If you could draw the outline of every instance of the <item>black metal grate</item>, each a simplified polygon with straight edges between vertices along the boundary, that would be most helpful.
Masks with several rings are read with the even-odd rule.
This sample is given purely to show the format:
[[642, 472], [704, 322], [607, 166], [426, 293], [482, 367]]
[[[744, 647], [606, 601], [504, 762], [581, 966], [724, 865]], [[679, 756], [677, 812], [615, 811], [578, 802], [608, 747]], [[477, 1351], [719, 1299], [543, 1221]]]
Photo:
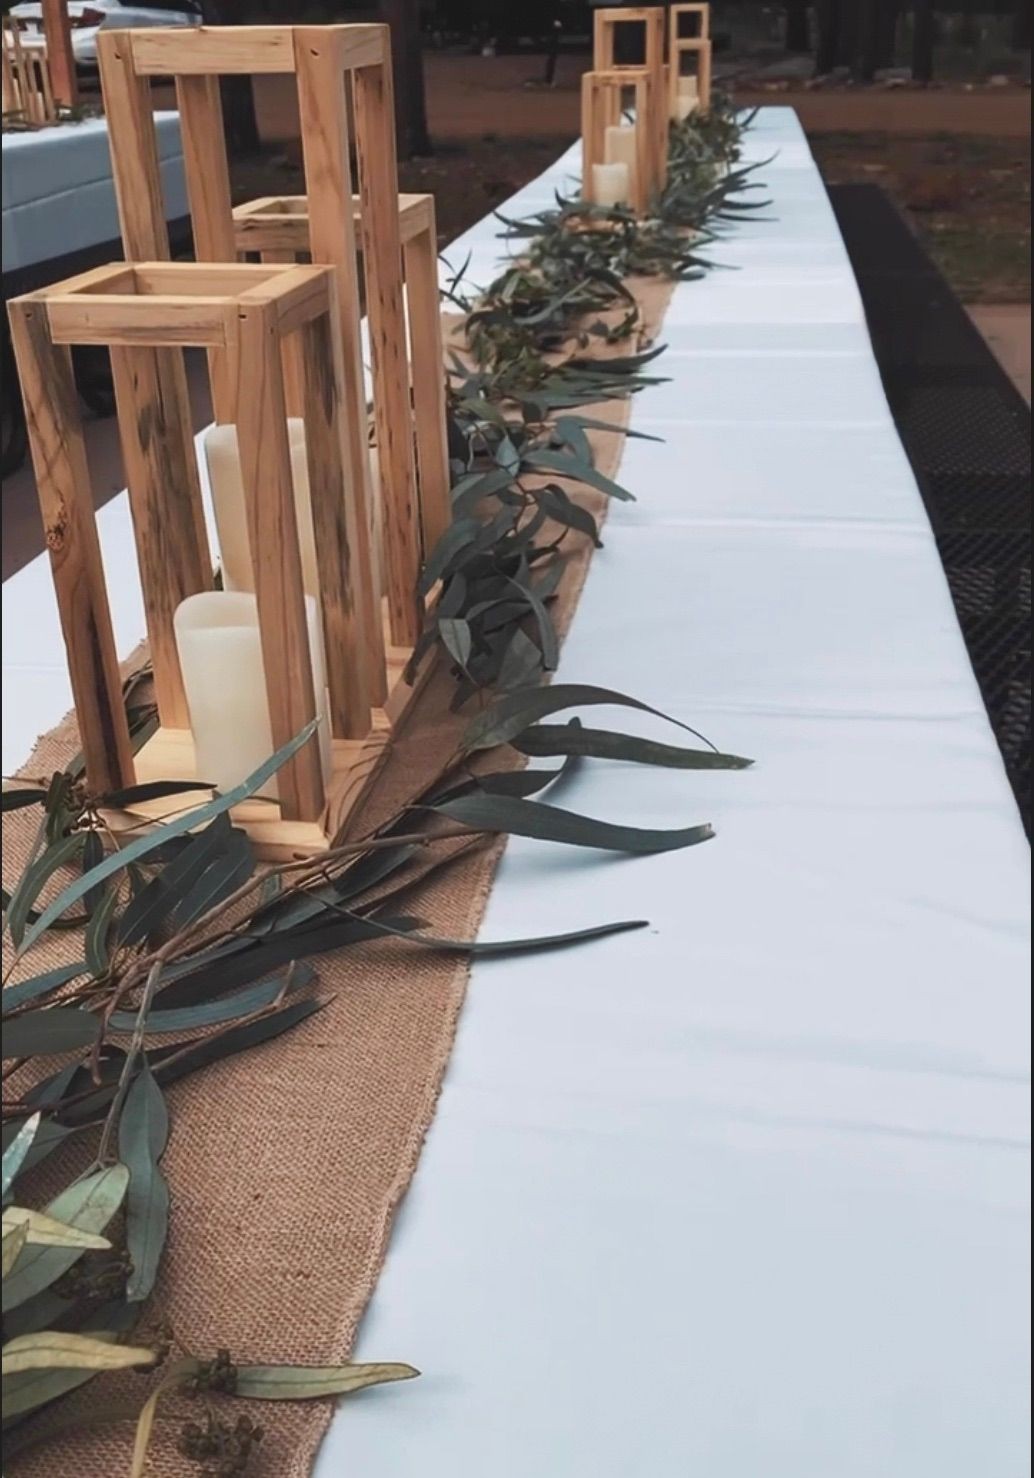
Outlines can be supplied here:
[[888, 196], [876, 185], [830, 186], [830, 196], [859, 285], [887, 397], [930, 517], [961, 627], [1025, 827], [1030, 836], [1031, 613], [1030, 602], [1030, 411]]

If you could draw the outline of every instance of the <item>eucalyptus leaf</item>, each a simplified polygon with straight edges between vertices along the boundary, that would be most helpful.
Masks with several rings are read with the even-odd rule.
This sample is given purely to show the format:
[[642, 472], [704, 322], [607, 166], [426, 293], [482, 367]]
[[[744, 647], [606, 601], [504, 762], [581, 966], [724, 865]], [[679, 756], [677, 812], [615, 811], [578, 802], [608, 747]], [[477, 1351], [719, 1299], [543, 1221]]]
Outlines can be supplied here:
[[41, 1115], [37, 1112], [25, 1120], [18, 1129], [14, 1137], [3, 1150], [0, 1192], [5, 1199], [31, 1148], [40, 1125]]
[[438, 617], [438, 630], [444, 645], [449, 654], [461, 668], [465, 668], [469, 660], [472, 649], [472, 637], [469, 623], [466, 619]]
[[568, 725], [539, 724], [526, 729], [511, 741], [513, 748], [530, 757], [544, 757], [558, 755], [574, 755], [612, 759], [670, 768], [701, 770], [735, 770], [747, 768], [754, 762], [744, 757], [707, 750], [682, 748], [618, 732], [582, 727], [573, 729]]
[[433, 807], [436, 814], [476, 831], [490, 831], [567, 844], [635, 854], [649, 854], [684, 848], [710, 839], [714, 834], [710, 824], [672, 830], [640, 828], [615, 824], [586, 817], [538, 802], [517, 797], [472, 794]]
[[78, 1248], [82, 1250], [102, 1250], [110, 1248], [110, 1242], [102, 1236], [69, 1226], [42, 1213], [24, 1207], [10, 1206], [3, 1211], [3, 1226], [5, 1234], [18, 1227], [25, 1227], [27, 1244], [48, 1247]]
[[[116, 1165], [101, 1170], [65, 1188], [46, 1208], [47, 1215], [74, 1228], [88, 1232], [102, 1233], [120, 1207], [128, 1185], [129, 1175], [124, 1165]], [[15, 1267], [3, 1284], [2, 1305], [5, 1314], [49, 1287], [78, 1260], [82, 1253], [79, 1248], [25, 1247]]]
[[[77, 833], [56, 840], [33, 862], [23, 872], [11, 898], [7, 911], [7, 925], [15, 946], [21, 947], [32, 908], [43, 889], [56, 872], [70, 863], [82, 849], [84, 842], [83, 833]], [[76, 899], [72, 900], [52, 915], [56, 920]]]
[[[285, 977], [274, 976], [269, 979], [240, 991], [195, 1005], [166, 1009], [151, 1009], [146, 1020], [147, 1035], [185, 1032], [238, 1019], [264, 1009], [274, 1003], [283, 992], [287, 983]], [[109, 1029], [114, 1032], [132, 1032], [136, 1026], [137, 1014], [134, 1010], [112, 1012], [109, 1021]]]
[[12, 812], [42, 802], [46, 799], [46, 791], [35, 787], [13, 787], [0, 792], [0, 806], [3, 812]]
[[17, 1008], [31, 1001], [48, 994], [87, 972], [86, 961], [79, 961], [72, 964], [58, 967], [4, 988], [2, 995], [3, 1015], [7, 1015]]
[[119, 1122], [119, 1152], [121, 1161], [128, 1168], [130, 1177], [126, 1201], [126, 1245], [133, 1266], [125, 1290], [129, 1303], [144, 1301], [152, 1291], [167, 1235], [170, 1203], [169, 1188], [158, 1165], [168, 1142], [169, 1122], [163, 1093], [146, 1062], [130, 1087]]
[[525, 465], [534, 471], [547, 472], [584, 483], [616, 500], [630, 502], [635, 501], [634, 495], [588, 463], [564, 453], [546, 450], [540, 450], [528, 454], [525, 459]]
[[462, 747], [468, 753], [508, 742], [530, 725], [551, 714], [575, 707], [602, 705], [624, 706], [664, 719], [699, 738], [699, 734], [688, 725], [636, 699], [612, 690], [592, 685], [555, 683], [547, 688], [528, 687], [502, 695], [483, 710], [471, 723], [463, 736]]
[[10, 1059], [59, 1054], [92, 1046], [99, 1033], [99, 1021], [95, 1015], [75, 1007], [57, 1007], [29, 1012], [9, 1019], [3, 1028], [3, 1058]]

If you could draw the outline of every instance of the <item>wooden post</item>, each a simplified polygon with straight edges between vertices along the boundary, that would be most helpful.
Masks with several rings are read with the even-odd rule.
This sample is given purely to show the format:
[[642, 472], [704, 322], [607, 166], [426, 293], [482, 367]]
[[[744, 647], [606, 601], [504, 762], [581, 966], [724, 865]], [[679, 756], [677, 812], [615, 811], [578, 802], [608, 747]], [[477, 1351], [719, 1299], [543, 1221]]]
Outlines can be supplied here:
[[354, 551], [363, 534], [357, 504], [345, 482], [344, 429], [338, 377], [329, 316], [319, 317], [302, 326], [296, 333], [301, 374], [309, 482], [328, 669], [332, 731], [336, 738], [361, 738], [369, 731], [371, 704], [367, 677], [370, 661], [363, 648], [367, 638], [358, 610], [354, 577]]
[[425, 560], [451, 522], [450, 478], [446, 426], [446, 388], [438, 279], [437, 233], [433, 195], [425, 197], [426, 221], [424, 228], [404, 241], [403, 249], [406, 295], [408, 309], [411, 377], [418, 460], [420, 521]]
[[353, 76], [353, 91], [368, 321], [374, 380], [375, 419], [384, 513], [386, 582], [391, 634], [394, 645], [414, 646], [424, 624], [416, 589], [420, 572], [420, 532], [413, 439], [413, 421], [406, 356], [405, 306], [402, 294], [402, 266], [397, 203], [397, 182], [389, 192], [375, 188], [376, 175], [396, 158], [390, 71], [381, 66], [358, 69]]
[[97, 795], [134, 783], [134, 766], [92, 499], [91, 487], [69, 351], [51, 342], [44, 304], [25, 299], [9, 304], [11, 330], [46, 538], [64, 638], [88, 786]]
[[71, 40], [67, 0], [42, 0], [42, 18], [50, 77], [51, 88], [55, 102], [68, 108], [78, 106], [79, 94], [75, 60]]
[[[236, 261], [229, 173], [219, 80], [214, 74], [177, 76], [175, 81], [184, 156], [184, 166], [196, 260], [200, 262]], [[219, 424], [232, 424], [235, 419], [236, 371], [225, 350], [208, 350], [214, 417]]]
[[213, 587], [212, 572], [204, 520], [188, 401], [177, 393], [177, 384], [168, 387], [162, 367], [180, 351], [111, 345], [110, 353], [124, 466], [132, 514], [159, 717], [164, 726], [189, 728], [189, 716], [173, 629], [175, 608], [188, 596]]
[[341, 59], [323, 28], [295, 28], [294, 49], [305, 171], [309, 201], [310, 241], [313, 262], [333, 264], [337, 270], [344, 385], [343, 411], [348, 443], [347, 479], [358, 513], [357, 545], [354, 549], [356, 599], [370, 634], [368, 685], [373, 704], [382, 704], [387, 696], [387, 687], [378, 568], [373, 552], [374, 523], [359, 312], [359, 294], [351, 197], [348, 124]]
[[[288, 743], [316, 714], [316, 702], [312, 673], [280, 359], [280, 344], [276, 309], [258, 292], [238, 299], [238, 442], [252, 556], [259, 626], [274, 750]], [[315, 735], [277, 773], [280, 809], [284, 819], [316, 820], [325, 807], [318, 739]]]

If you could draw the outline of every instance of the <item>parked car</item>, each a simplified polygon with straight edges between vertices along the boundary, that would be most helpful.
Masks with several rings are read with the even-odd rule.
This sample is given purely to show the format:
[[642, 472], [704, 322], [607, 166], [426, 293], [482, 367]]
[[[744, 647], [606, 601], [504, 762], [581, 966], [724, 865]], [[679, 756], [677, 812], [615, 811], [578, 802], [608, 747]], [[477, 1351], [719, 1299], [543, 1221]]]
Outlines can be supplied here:
[[[200, 25], [202, 18], [199, 0], [153, 0], [147, 5], [128, 4], [118, 0], [69, 0], [68, 7], [73, 52], [77, 67], [85, 71], [94, 71], [97, 66], [97, 34], [102, 27], [118, 29], [191, 26]], [[25, 41], [31, 45], [34, 36], [42, 36], [42, 4], [26, 0], [11, 7], [9, 14], [18, 20], [25, 34]]]

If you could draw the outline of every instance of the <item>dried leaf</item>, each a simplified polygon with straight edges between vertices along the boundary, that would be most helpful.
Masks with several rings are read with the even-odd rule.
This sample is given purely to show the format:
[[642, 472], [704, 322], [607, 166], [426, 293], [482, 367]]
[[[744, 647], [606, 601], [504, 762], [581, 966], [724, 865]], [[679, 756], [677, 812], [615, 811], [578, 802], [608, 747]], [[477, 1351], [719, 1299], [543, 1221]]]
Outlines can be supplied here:
[[238, 1366], [235, 1393], [238, 1397], [265, 1400], [300, 1400], [347, 1394], [371, 1386], [415, 1378], [421, 1373], [413, 1367], [403, 1363], [351, 1363], [338, 1366], [316, 1367], [288, 1366]]
[[111, 1243], [102, 1236], [71, 1227], [44, 1214], [24, 1207], [10, 1206], [3, 1210], [3, 1225], [5, 1233], [17, 1227], [25, 1227], [27, 1235], [26, 1240], [29, 1245], [52, 1247], [77, 1248], [84, 1250], [107, 1250]]
[[612, 759], [670, 768], [701, 770], [747, 769], [754, 761], [739, 756], [708, 750], [681, 748], [618, 732], [581, 727], [573, 729], [568, 725], [539, 724], [528, 728], [511, 741], [513, 747], [523, 754], [533, 757], [560, 755], [574, 755]]
[[154, 1351], [143, 1347], [122, 1346], [79, 1334], [48, 1331], [17, 1337], [6, 1342], [2, 1352], [2, 1370], [4, 1377], [34, 1370], [72, 1369], [97, 1371], [153, 1365], [158, 1357]]

